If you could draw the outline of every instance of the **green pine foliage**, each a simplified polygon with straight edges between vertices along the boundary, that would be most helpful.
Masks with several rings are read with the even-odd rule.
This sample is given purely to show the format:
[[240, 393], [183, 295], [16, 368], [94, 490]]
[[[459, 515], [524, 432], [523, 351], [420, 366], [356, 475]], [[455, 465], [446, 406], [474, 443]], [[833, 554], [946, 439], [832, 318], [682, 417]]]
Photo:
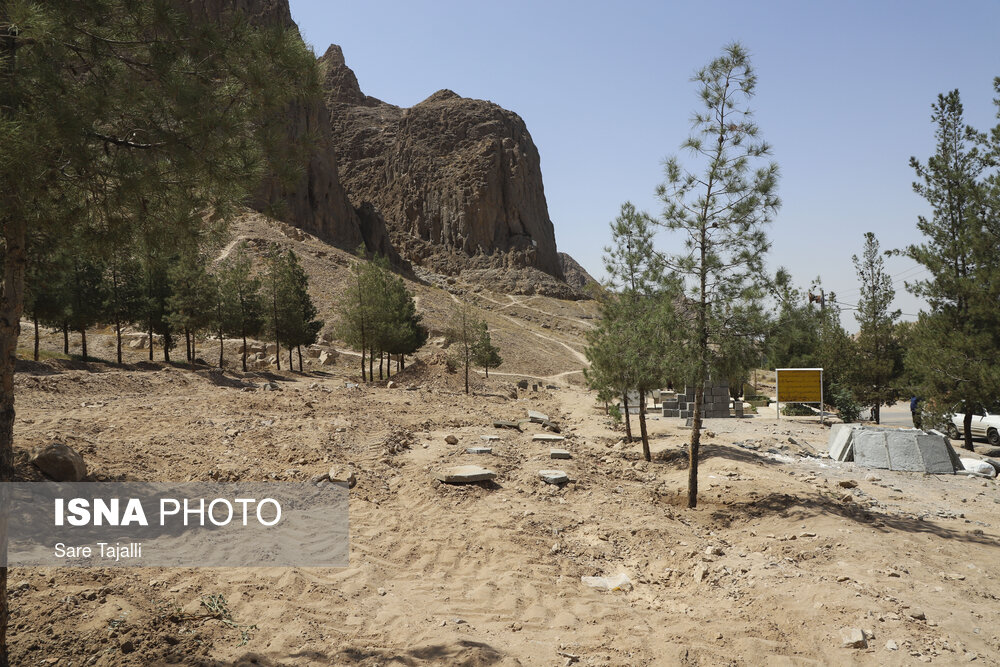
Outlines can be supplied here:
[[770, 146], [761, 139], [749, 105], [758, 83], [747, 50], [739, 44], [730, 44], [721, 55], [696, 74], [702, 107], [694, 113], [695, 133], [683, 144], [699, 167], [685, 170], [676, 156], [666, 160], [665, 181], [656, 192], [665, 205], [661, 224], [681, 237], [682, 251], [666, 256], [666, 266], [684, 280], [687, 291], [684, 339], [691, 342], [688, 356], [696, 382], [694, 417], [692, 421], [688, 494], [689, 508], [697, 505], [697, 472], [704, 399], [702, 382], [717, 365], [717, 354], [735, 337], [762, 336], [764, 322], [753, 314], [762, 295], [763, 260], [769, 246], [765, 229], [780, 205], [776, 192], [778, 168], [774, 162], [763, 162], [770, 154]]
[[[910, 158], [917, 177], [912, 189], [929, 203], [932, 215], [918, 217], [917, 226], [924, 238], [922, 243], [912, 244], [900, 252], [927, 268], [928, 277], [906, 283], [907, 290], [927, 300], [930, 310], [921, 313], [908, 338], [905, 361], [908, 374], [914, 380], [916, 393], [925, 399], [926, 409], [938, 420], [949, 413], [965, 412], [965, 448], [972, 450], [971, 419], [974, 412], [996, 408], [1000, 395], [1000, 266], [1000, 171], [1000, 123], [986, 134], [967, 125], [958, 90], [939, 95], [932, 107], [931, 119], [935, 127], [936, 152], [924, 162]], [[1000, 77], [994, 81], [1000, 118]]]
[[[247, 243], [243, 240], [234, 248], [229, 256], [222, 260], [217, 270], [219, 302], [217, 308], [217, 327], [220, 333], [220, 339], [225, 335], [242, 338], [242, 351], [241, 355], [242, 371], [247, 372], [247, 338], [258, 336], [264, 329], [264, 307], [261, 278], [254, 273], [252, 260], [249, 254]], [[220, 342], [220, 368], [222, 365], [222, 355]]]
[[903, 352], [897, 333], [896, 324], [901, 312], [890, 309], [895, 295], [891, 277], [886, 271], [877, 239], [873, 233], [867, 232], [861, 258], [856, 255], [852, 258], [861, 286], [856, 315], [860, 328], [853, 349], [850, 384], [857, 401], [863, 406], [870, 407], [873, 420], [879, 424], [879, 407], [893, 405], [901, 397], [902, 392], [898, 382], [903, 372], [902, 356]]
[[483, 368], [488, 379], [489, 368], [496, 368], [500, 366], [502, 362], [502, 358], [498, 347], [492, 344], [488, 324], [484, 321], [479, 322], [479, 331], [472, 348], [472, 355], [475, 364]]

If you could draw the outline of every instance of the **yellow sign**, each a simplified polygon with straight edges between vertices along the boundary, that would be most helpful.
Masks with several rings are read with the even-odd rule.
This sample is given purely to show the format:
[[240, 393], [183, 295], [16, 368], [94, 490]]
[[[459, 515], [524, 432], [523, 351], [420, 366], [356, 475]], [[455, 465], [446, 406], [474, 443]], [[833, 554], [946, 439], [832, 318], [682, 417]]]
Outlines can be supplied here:
[[822, 369], [776, 369], [777, 383], [777, 402], [808, 402], [819, 403], [822, 399]]

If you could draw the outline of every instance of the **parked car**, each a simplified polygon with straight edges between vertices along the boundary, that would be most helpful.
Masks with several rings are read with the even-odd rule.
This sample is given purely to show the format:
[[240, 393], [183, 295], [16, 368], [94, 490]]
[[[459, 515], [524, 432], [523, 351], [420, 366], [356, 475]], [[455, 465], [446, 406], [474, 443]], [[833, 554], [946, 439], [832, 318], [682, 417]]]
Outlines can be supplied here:
[[[1000, 446], [1000, 414], [983, 411], [983, 414], [974, 414], [971, 423], [971, 436], [976, 437], [984, 437], [992, 446]], [[964, 413], [959, 412], [953, 415], [947, 427], [949, 437], [953, 439], [960, 439], [964, 437]]]

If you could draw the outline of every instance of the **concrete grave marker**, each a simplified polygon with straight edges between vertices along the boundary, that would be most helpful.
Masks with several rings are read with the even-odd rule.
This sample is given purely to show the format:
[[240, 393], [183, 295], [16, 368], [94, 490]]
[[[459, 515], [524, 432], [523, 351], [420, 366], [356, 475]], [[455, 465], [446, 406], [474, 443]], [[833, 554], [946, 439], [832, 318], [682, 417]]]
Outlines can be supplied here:
[[463, 466], [457, 466], [437, 473], [436, 478], [442, 482], [452, 484], [462, 484], [493, 480], [497, 476], [494, 471], [474, 465], [465, 465]]
[[545, 424], [545, 422], [549, 422], [549, 417], [546, 415], [537, 411], [529, 410], [528, 413], [529, 420], [533, 423]]
[[532, 438], [533, 441], [544, 441], [548, 442], [561, 441], [565, 440], [565, 437], [559, 435], [549, 434], [535, 434]]
[[466, 448], [466, 453], [473, 454], [492, 454], [492, 447], [484, 446], [475, 446]]
[[543, 481], [548, 484], [562, 484], [569, 481], [569, 477], [564, 471], [558, 470], [540, 470], [538, 474]]
[[571, 459], [572, 457], [571, 453], [567, 450], [561, 449], [550, 449], [550, 459]]

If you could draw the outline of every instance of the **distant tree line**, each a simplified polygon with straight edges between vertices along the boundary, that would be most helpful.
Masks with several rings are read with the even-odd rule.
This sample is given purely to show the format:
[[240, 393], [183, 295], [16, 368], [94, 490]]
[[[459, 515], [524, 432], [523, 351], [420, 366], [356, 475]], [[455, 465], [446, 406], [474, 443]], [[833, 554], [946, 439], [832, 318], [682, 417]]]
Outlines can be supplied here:
[[[405, 357], [414, 353], [426, 343], [428, 332], [416, 310], [416, 303], [406, 288], [402, 278], [392, 273], [387, 258], [377, 256], [368, 261], [354, 262], [347, 289], [342, 293], [337, 305], [339, 320], [335, 329], [337, 337], [353, 349], [361, 353], [360, 365], [362, 381], [374, 381], [374, 358], [378, 357], [378, 375], [381, 380], [390, 373], [392, 357], [395, 356], [398, 371], [405, 369]], [[364, 257], [364, 247], [357, 250], [359, 256]]]
[[[241, 240], [222, 260], [214, 263], [198, 247], [157, 249], [141, 244], [116, 244], [110, 253], [88, 252], [86, 243], [68, 243], [64, 240], [37, 238], [25, 283], [25, 313], [35, 326], [34, 359], [39, 360], [39, 333], [41, 325], [63, 330], [63, 353], [70, 354], [70, 334], [79, 334], [82, 360], [90, 359], [86, 330], [110, 324], [116, 335], [116, 362], [122, 363], [123, 333], [130, 326], [146, 333], [150, 361], [159, 338], [164, 361], [171, 360], [171, 351], [183, 343], [186, 362], [194, 364], [198, 356], [197, 340], [207, 334], [218, 340], [218, 367], [224, 366], [224, 338], [242, 338], [242, 368], [246, 372], [247, 338], [264, 337], [289, 350], [289, 369], [293, 366], [292, 351], [298, 350], [299, 371], [302, 367], [301, 346], [314, 343], [323, 324], [308, 293], [308, 279], [294, 251], [272, 251], [265, 259], [263, 271], [255, 272], [247, 243]], [[280, 370], [280, 354], [276, 360]]]

